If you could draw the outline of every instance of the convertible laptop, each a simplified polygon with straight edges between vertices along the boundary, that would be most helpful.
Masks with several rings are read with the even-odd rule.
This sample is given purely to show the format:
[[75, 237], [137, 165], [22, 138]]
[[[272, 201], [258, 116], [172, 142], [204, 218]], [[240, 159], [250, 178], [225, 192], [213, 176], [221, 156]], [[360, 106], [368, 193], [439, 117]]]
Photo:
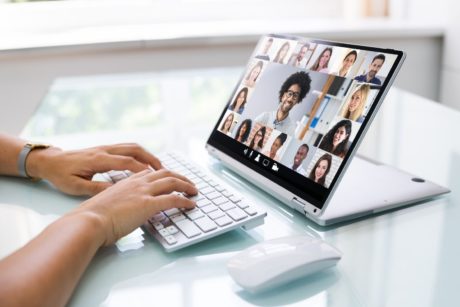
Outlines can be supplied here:
[[405, 59], [405, 55], [402, 51], [288, 36], [269, 35], [261, 38], [250, 60], [246, 70], [209, 138], [206, 146], [209, 152], [226, 166], [255, 184], [262, 187], [285, 204], [300, 211], [303, 215], [321, 225], [327, 225], [394, 208], [449, 192], [448, 189], [388, 166], [359, 158], [352, 159], [369, 126]]
[[[321, 225], [327, 225], [403, 206], [448, 192], [448, 189], [385, 165], [379, 164], [359, 157], [352, 159], [369, 126], [399, 70], [406, 55], [398, 50], [377, 48], [289, 36], [269, 35], [262, 37], [250, 59], [246, 69], [231, 95], [206, 144], [208, 152], [239, 175], [258, 186], [277, 198], [284, 204], [297, 210], [306, 217]], [[201, 191], [196, 198], [198, 208], [190, 212], [181, 212], [177, 209], [159, 214], [146, 223], [146, 228], [157, 238], [167, 251], [172, 251], [203, 240], [243, 225], [252, 226], [261, 224], [266, 214], [264, 210], [241, 200], [241, 196], [225, 187], [225, 183], [210, 177], [182, 157], [175, 155], [160, 156], [165, 166], [190, 177]]]

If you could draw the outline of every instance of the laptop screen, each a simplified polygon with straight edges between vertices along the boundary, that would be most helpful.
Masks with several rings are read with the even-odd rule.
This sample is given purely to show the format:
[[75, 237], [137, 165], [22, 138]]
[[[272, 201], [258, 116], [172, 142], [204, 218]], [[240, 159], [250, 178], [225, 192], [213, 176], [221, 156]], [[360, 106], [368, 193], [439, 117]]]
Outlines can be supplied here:
[[403, 57], [403, 53], [399, 51], [277, 35], [270, 35], [262, 37], [254, 51], [243, 75], [230, 98], [208, 141], [208, 143], [321, 209], [340, 175], [347, 161], [376, 109]]

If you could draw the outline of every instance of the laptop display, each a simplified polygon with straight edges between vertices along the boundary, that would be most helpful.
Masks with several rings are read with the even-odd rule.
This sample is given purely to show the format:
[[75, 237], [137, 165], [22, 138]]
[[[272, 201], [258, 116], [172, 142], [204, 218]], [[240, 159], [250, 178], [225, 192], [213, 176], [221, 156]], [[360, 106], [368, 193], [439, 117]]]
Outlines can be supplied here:
[[260, 40], [243, 74], [220, 117], [207, 143], [321, 210], [341, 175], [383, 98], [405, 55], [400, 51], [278, 35], [267, 35]]

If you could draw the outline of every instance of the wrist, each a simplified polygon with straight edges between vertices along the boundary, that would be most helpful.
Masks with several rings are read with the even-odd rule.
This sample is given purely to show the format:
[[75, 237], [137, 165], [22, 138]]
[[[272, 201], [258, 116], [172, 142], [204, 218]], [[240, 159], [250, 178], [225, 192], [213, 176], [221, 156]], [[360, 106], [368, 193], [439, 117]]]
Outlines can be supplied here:
[[40, 178], [47, 179], [47, 172], [52, 165], [52, 160], [56, 153], [61, 152], [61, 149], [54, 147], [44, 148], [40, 149], [32, 150], [28, 155], [25, 162], [25, 168], [27, 175], [33, 178]]
[[115, 233], [114, 224], [109, 212], [99, 205], [105, 201], [101, 199], [97, 196], [92, 197], [82, 203], [76, 212], [80, 212], [84, 213], [87, 217], [91, 219], [97, 227], [97, 231], [98, 241], [101, 246], [108, 246], [116, 242], [117, 238]]
[[84, 232], [81, 236], [89, 237], [92, 243], [94, 249], [98, 249], [106, 244], [107, 240], [106, 222], [103, 216], [92, 211], [81, 207], [73, 211], [66, 216], [70, 221], [79, 221], [79, 224], [85, 225], [83, 226]]

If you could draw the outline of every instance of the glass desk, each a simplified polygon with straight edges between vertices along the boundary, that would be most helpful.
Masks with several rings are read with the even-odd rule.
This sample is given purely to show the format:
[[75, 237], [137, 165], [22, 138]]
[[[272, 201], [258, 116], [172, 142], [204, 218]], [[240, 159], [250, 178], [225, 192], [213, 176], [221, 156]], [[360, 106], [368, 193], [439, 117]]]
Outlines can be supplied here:
[[[171, 254], [165, 253], [155, 241], [147, 236], [131, 249], [122, 252], [115, 246], [100, 250], [84, 275], [68, 306], [150, 306], [154, 305], [179, 306], [369, 306], [456, 306], [458, 287], [455, 277], [460, 276], [460, 246], [457, 235], [460, 231], [459, 182], [457, 175], [460, 171], [460, 139], [454, 135], [460, 128], [460, 113], [428, 100], [397, 89], [392, 89], [360, 149], [360, 154], [400, 168], [448, 187], [452, 190], [451, 194], [428, 202], [349, 223], [326, 228], [319, 227], [257, 188], [253, 187], [205, 155], [204, 144], [242, 69], [223, 68], [211, 70], [171, 72], [117, 76], [106, 76], [62, 79], [55, 83], [22, 135], [33, 140], [48, 141], [65, 148], [75, 148], [122, 141], [136, 141], [157, 153], [160, 149], [185, 151], [197, 162], [207, 167], [217, 176], [226, 177], [231, 185], [265, 208], [268, 214], [264, 225], [249, 231], [237, 230]], [[336, 268], [324, 271], [262, 295], [251, 295], [237, 286], [226, 272], [225, 262], [235, 253], [260, 241], [293, 234], [308, 234], [322, 238], [342, 251], [345, 255]], [[83, 198], [70, 197], [56, 191], [45, 182], [33, 183], [23, 179], [0, 177], [0, 258], [26, 242], [48, 223], [78, 205]]]

